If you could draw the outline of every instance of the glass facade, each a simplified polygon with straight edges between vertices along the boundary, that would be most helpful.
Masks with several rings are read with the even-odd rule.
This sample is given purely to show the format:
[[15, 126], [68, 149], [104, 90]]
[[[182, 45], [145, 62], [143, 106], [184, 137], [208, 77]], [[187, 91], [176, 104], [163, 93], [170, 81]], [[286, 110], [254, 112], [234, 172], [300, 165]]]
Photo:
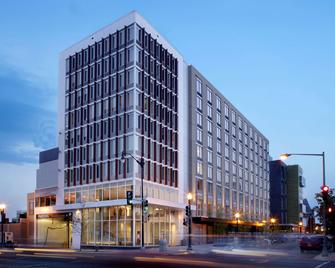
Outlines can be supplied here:
[[[141, 246], [141, 206], [113, 206], [111, 207], [106, 207], [83, 209], [82, 240], [82, 244], [89, 245], [125, 246]], [[170, 245], [175, 245], [177, 242], [177, 211], [172, 209], [151, 205], [149, 207], [148, 213], [145, 218], [145, 245], [158, 245], [160, 239], [166, 239]]]

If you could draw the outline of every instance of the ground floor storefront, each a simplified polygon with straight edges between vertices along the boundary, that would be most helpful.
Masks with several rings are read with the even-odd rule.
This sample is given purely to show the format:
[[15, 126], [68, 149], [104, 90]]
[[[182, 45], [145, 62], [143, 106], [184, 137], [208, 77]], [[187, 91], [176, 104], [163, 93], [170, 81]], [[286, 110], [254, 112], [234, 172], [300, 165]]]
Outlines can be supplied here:
[[65, 248], [70, 247], [71, 243], [72, 225], [71, 223], [72, 213], [53, 213], [51, 214], [44, 214], [36, 215], [35, 234], [35, 243], [41, 246], [60, 247]]
[[[81, 209], [81, 245], [86, 246], [141, 246], [141, 208], [139, 204], [134, 206], [115, 206]], [[178, 229], [178, 210], [171, 208], [153, 205], [149, 205], [149, 209], [145, 216], [144, 228], [145, 246], [151, 246], [158, 245], [160, 240], [166, 240], [169, 245], [176, 245], [180, 243], [180, 233]]]

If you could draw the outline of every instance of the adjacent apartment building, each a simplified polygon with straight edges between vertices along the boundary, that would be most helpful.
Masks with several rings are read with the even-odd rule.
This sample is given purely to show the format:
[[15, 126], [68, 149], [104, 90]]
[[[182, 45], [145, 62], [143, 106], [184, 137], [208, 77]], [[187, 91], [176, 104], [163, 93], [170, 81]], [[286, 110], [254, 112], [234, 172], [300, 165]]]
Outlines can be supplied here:
[[[72, 215], [69, 243], [74, 249], [84, 245], [139, 246], [141, 242], [141, 168], [134, 159], [144, 159], [144, 196], [150, 205], [145, 218], [145, 245], [157, 245], [161, 239], [166, 239], [170, 245], [180, 244], [184, 237], [185, 228], [183, 222], [187, 192], [193, 193], [192, 207], [194, 219], [232, 220], [234, 212], [240, 212], [245, 221], [259, 221], [269, 218], [269, 196], [268, 141], [217, 89], [192, 66], [187, 64], [181, 54], [142, 17], [136, 11], [131, 13], [91, 35], [62, 52], [60, 56], [59, 83], [58, 140], [59, 151], [58, 158], [56, 203], [52, 209], [52, 213]], [[133, 191], [134, 201], [132, 206], [127, 206], [126, 191]], [[39, 209], [39, 219], [44, 214], [50, 214], [50, 211]], [[122, 156], [126, 152], [125, 162]]]
[[308, 225], [307, 218], [303, 216], [306, 211], [306, 206], [303, 201], [303, 189], [305, 186], [305, 179], [303, 176], [303, 169], [298, 165], [287, 165], [279, 159], [274, 161], [270, 161], [270, 210], [271, 216], [277, 219], [280, 224], [291, 224], [296, 225], [301, 221], [305, 227]]

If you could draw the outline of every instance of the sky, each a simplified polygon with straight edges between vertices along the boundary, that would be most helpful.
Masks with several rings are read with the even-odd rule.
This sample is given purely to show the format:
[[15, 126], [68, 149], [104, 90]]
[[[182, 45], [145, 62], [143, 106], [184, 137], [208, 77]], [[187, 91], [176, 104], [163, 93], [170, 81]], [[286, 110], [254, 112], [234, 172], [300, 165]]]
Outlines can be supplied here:
[[[112, 0], [96, 0], [22, 1], [12, 0], [1, 3], [0, 30], [0, 185], [0, 202], [7, 203], [9, 216], [13, 217], [18, 209], [26, 209], [26, 193], [34, 190], [39, 151], [56, 146], [57, 86], [59, 53], [71, 45], [133, 10], [137, 10], [143, 16], [182, 54], [188, 63], [193, 65], [209, 79], [270, 141], [270, 153], [274, 160], [283, 152], [304, 153], [317, 153], [326, 152], [326, 178], [329, 185], [334, 188], [335, 168], [335, 48], [335, 1], [296, 0], [266, 1], [232, 1], [193, 1]], [[320, 190], [322, 175], [321, 159], [310, 157], [292, 157], [286, 163], [302, 165], [306, 181], [305, 195], [314, 206], [314, 193]]]

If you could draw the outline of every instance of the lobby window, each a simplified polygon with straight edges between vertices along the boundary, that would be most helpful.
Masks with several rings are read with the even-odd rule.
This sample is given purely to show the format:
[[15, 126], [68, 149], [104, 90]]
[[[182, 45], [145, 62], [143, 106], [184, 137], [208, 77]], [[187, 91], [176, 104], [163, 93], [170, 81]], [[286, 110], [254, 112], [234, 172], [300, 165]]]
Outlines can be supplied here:
[[201, 193], [202, 195], [203, 191], [203, 180], [199, 178], [195, 179], [197, 180], [197, 193]]

